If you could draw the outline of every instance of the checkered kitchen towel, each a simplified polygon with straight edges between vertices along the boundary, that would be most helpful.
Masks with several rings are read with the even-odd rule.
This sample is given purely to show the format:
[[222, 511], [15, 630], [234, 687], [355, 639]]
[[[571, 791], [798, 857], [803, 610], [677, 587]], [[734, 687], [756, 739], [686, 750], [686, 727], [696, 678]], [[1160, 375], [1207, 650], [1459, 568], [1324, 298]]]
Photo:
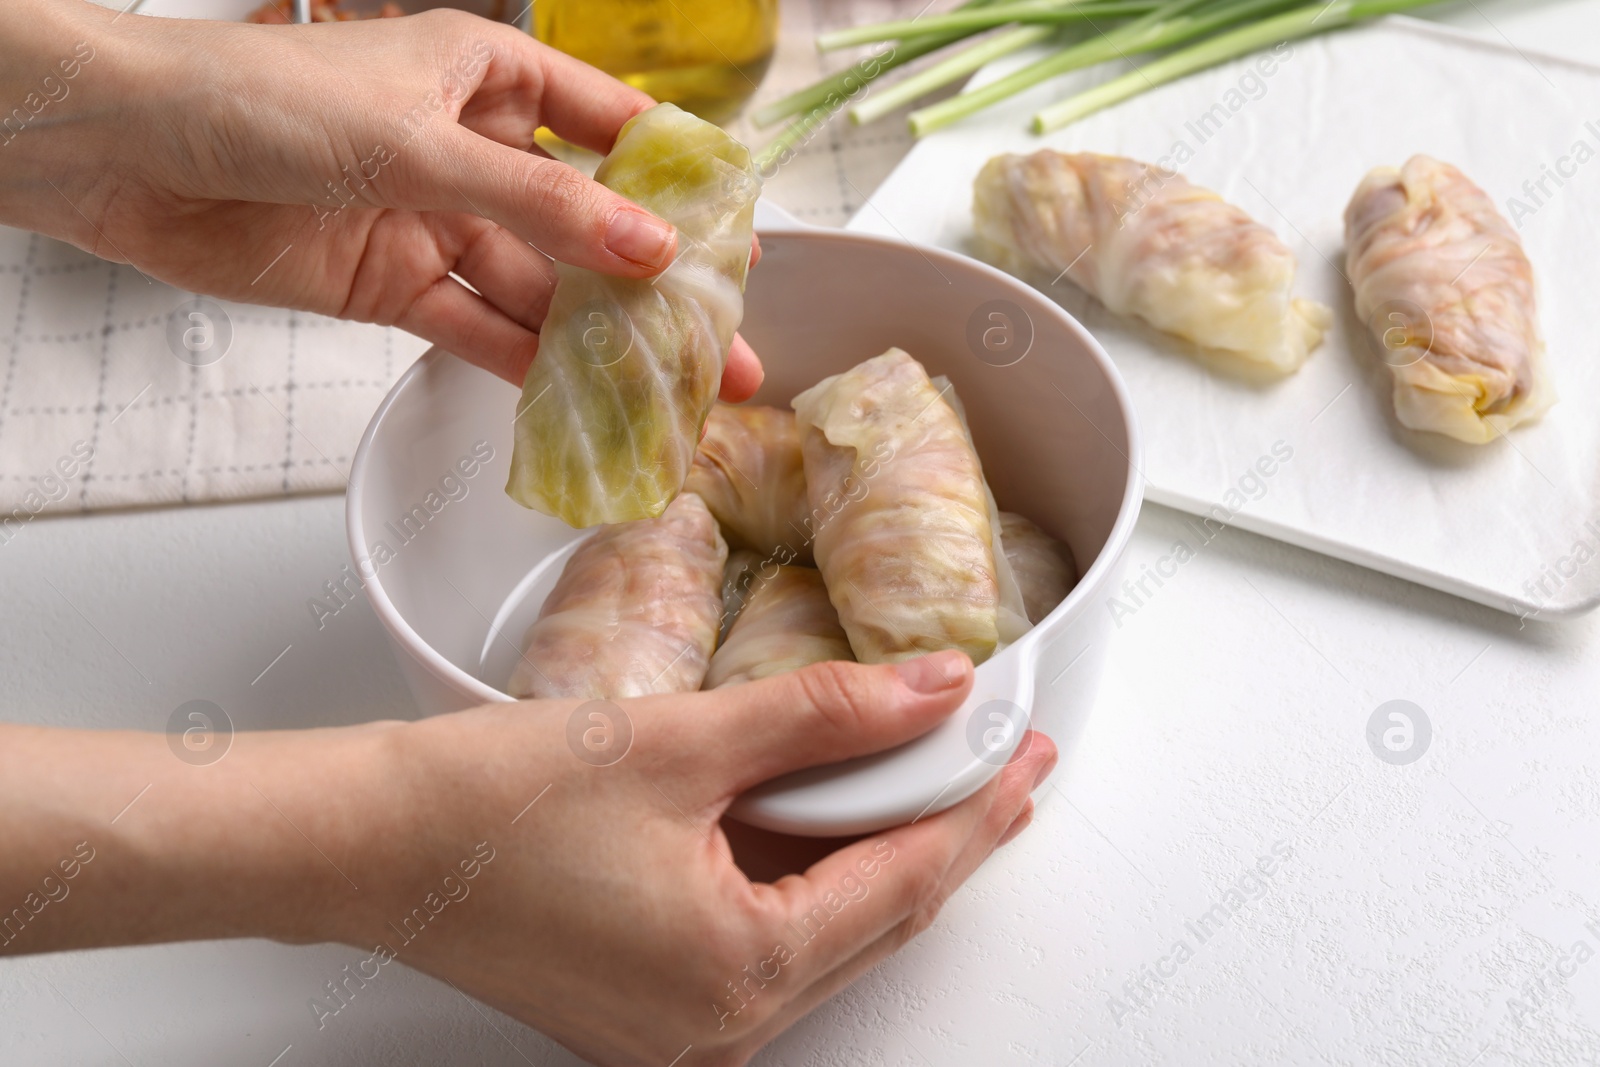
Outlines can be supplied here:
[[[361, 432], [387, 388], [427, 344], [400, 331], [273, 309], [203, 300], [36, 234], [0, 228], [0, 534], [33, 514], [341, 491]], [[839, 226], [851, 216], [911, 145], [902, 124], [892, 117], [865, 130], [837, 121], [817, 135], [767, 183], [766, 196], [807, 222]], [[926, 6], [923, 0], [784, 0], [779, 50], [756, 104], [776, 98], [854, 60], [853, 53], [818, 56], [813, 41], [819, 30], [912, 14]], [[754, 146], [771, 137], [740, 120], [732, 130]]]
[[0, 230], [0, 392], [0, 524], [19, 507], [26, 514], [267, 496], [342, 488], [356, 444], [371, 412], [397, 374], [427, 346], [402, 332], [274, 309], [202, 300], [47, 238], [12, 230]]

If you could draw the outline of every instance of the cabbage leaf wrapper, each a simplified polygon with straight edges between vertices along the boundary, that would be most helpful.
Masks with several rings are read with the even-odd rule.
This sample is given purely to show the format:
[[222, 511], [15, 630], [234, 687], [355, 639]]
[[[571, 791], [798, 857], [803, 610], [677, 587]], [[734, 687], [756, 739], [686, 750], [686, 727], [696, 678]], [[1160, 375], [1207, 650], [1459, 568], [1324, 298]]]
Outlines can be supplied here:
[[[1011, 562], [1011, 553], [1004, 543], [1004, 514], [999, 509], [986, 475], [984, 475], [984, 489], [990, 524], [991, 540], [1000, 600], [997, 612], [997, 628], [999, 636], [996, 652], [1015, 642], [1031, 628], [1022, 589]], [[978, 455], [965, 408], [948, 376], [938, 374], [930, 379], [931, 383], [958, 417], [969, 444]]]
[[518, 406], [508, 494], [521, 505], [556, 516], [575, 528], [658, 517], [684, 486], [706, 418], [716, 398], [729, 348], [743, 315], [743, 291], [750, 254], [754, 205], [761, 186], [748, 149], [717, 127], [666, 103], [631, 118], [595, 175], [597, 181], [676, 226], [679, 253], [668, 269], [650, 279], [624, 279], [556, 263], [557, 284]]
[[1165, 332], [1190, 340], [1239, 366], [1285, 375], [1297, 369], [1320, 341], [1332, 318], [1331, 310], [1309, 299], [1293, 297], [1296, 257], [1273, 231], [1209, 190], [1192, 185], [1179, 175], [1132, 159], [1087, 153], [1069, 154], [1044, 149], [1027, 156], [1002, 154], [988, 161], [975, 180], [973, 209], [977, 250], [980, 257], [1048, 292], [1063, 276], [1120, 315], [1132, 315]]
[[801, 430], [804, 471], [815, 522], [814, 554], [839, 618], [859, 662], [894, 662], [949, 648], [962, 649], [978, 664], [993, 654], [1001, 642], [1002, 590], [996, 563], [996, 537], [982, 468], [957, 412], [941, 395], [921, 364], [901, 349], [892, 349], [846, 372], [825, 379], [792, 401]]
[[1367, 173], [1344, 212], [1348, 276], [1354, 289], [1356, 310], [1369, 327], [1393, 378], [1393, 402], [1398, 421], [1409, 429], [1436, 432], [1474, 445], [1490, 442], [1518, 424], [1539, 418], [1557, 399], [1546, 370], [1537, 317], [1532, 267], [1517, 233], [1486, 194], [1455, 167], [1418, 154], [1398, 169], [1383, 166]]
[[712, 515], [697, 495], [684, 492], [658, 518], [608, 526], [595, 532], [576, 549], [524, 638], [524, 650], [506, 691], [519, 698], [615, 699], [659, 693], [690, 692], [700, 688], [717, 642], [722, 605], [721, 589], [727, 549]]
[[757, 680], [825, 661], [854, 659], [851, 648], [819, 571], [803, 566], [774, 566], [771, 575], [761, 574], [751, 586], [749, 598], [722, 646], [714, 654], [703, 686], [708, 689]]
[[736, 406], [719, 403], [712, 409], [685, 488], [700, 495], [717, 519], [731, 548], [749, 548], [781, 564], [813, 562], [808, 523], [810, 512], [805, 483], [798, 428], [792, 411], [757, 405]]

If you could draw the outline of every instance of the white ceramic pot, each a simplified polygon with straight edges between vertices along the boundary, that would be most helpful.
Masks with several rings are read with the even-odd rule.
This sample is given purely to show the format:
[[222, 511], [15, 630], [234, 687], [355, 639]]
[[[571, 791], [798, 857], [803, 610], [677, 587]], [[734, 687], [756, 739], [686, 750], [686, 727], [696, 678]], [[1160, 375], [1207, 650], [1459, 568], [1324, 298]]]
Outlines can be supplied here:
[[[744, 796], [733, 807], [736, 818], [769, 829], [817, 836], [867, 832], [948, 807], [982, 786], [1002, 765], [1028, 724], [1069, 748], [1094, 703], [1112, 622], [1107, 606], [1142, 499], [1141, 446], [1126, 386], [1103, 350], [1073, 317], [1027, 285], [976, 261], [949, 252], [863, 235], [792, 226], [762, 230], [763, 260], [750, 276], [743, 333], [762, 357], [768, 375], [755, 401], [781, 406], [816, 381], [898, 345], [936, 374], [948, 374], [964, 404], [986, 473], [1002, 509], [1021, 512], [1070, 545], [1084, 574], [1069, 597], [1026, 636], [979, 667], [973, 694], [961, 711], [925, 736], [888, 753], [786, 777]], [[396, 643], [402, 668], [421, 708], [430, 715], [509, 698], [500, 688], [519, 654], [519, 641], [582, 533], [513, 503], [505, 494], [518, 389], [435, 349], [404, 374], [375, 413], [354, 459], [347, 505], [347, 528], [355, 565], [377, 614]]]

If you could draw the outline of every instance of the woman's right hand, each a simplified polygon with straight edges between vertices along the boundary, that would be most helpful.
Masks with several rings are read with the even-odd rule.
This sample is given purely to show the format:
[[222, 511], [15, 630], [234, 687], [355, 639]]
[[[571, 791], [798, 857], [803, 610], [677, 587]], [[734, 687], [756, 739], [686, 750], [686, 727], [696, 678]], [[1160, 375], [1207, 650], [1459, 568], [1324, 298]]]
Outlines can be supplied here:
[[[734, 796], [785, 772], [887, 749], [926, 731], [957, 709], [972, 685], [972, 666], [961, 653], [946, 653], [892, 667], [833, 663], [722, 691], [639, 699], [581, 709], [575, 700], [494, 706], [406, 725], [399, 743], [412, 769], [404, 840], [418, 842], [417, 852], [391, 861], [421, 877], [386, 894], [382, 906], [355, 918], [365, 936], [350, 939], [362, 948], [391, 944], [399, 959], [441, 978], [537, 1028], [597, 1064], [742, 1064], [765, 1043], [928, 927], [950, 894], [1032, 815], [1029, 794], [1056, 762], [1052, 744], [1031, 734], [1019, 757], [974, 796], [939, 814], [860, 840], [773, 884], [751, 883], [734, 863], [719, 821]], [[489, 854], [465, 898], [407, 946], [391, 928], [438, 887], [439, 875], [475, 853]], [[579, 757], [569, 743], [573, 718], [613, 746], [610, 755]], [[618, 709], [632, 727], [627, 754], [610, 766], [625, 732]]]
[[29, 912], [0, 931], [0, 955], [211, 938], [268, 937], [290, 943], [347, 942], [360, 952], [311, 1007], [321, 1025], [396, 960], [446, 980], [602, 1065], [734, 1065], [928, 926], [952, 891], [1030, 818], [1030, 794], [1056, 760], [1050, 741], [1029, 733], [1013, 762], [976, 794], [947, 810], [846, 845], [797, 874], [753, 884], [734, 863], [720, 821], [734, 796], [785, 772], [885, 750], [925, 732], [955, 711], [972, 687], [972, 664], [957, 651], [892, 666], [829, 663], [738, 687], [617, 702], [541, 701], [495, 705], [418, 721], [291, 731], [192, 735], [0, 726], [0, 899], [23, 901]]

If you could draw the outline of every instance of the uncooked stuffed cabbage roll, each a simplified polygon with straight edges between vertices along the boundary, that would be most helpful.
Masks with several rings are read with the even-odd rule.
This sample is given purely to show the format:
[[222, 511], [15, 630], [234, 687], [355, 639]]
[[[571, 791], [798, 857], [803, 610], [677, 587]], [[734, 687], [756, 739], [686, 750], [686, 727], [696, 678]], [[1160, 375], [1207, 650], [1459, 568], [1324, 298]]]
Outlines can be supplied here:
[[707, 689], [764, 678], [827, 660], [853, 660], [852, 650], [819, 572], [809, 567], [769, 565], [751, 584], [750, 595], [724, 643], [713, 655], [704, 685]]
[[[1004, 543], [1004, 513], [1000, 512], [985, 474], [984, 479], [985, 501], [989, 518], [1000, 601], [997, 611], [998, 650], [1020, 638], [1031, 627], [1023, 595], [1011, 562], [1011, 553]], [[977, 455], [965, 408], [948, 377], [940, 374], [929, 381], [957, 416], [969, 444]], [[980, 474], [982, 464], [979, 456]]]
[[743, 288], [751, 249], [752, 215], [760, 184], [747, 149], [717, 127], [664, 103], [630, 119], [595, 175], [597, 181], [678, 227], [678, 254], [672, 265], [651, 280], [623, 279], [556, 263], [558, 281], [518, 406], [508, 494], [518, 502], [580, 527], [659, 516], [685, 483], [705, 420], [717, 394], [728, 351], [743, 312]]
[[1040, 150], [1030, 155], [1002, 155], [989, 160], [975, 180], [973, 208], [977, 250], [982, 258], [1045, 289], [1064, 275], [1116, 313], [1130, 315], [1231, 358], [1282, 373], [1296, 370], [1320, 341], [1332, 315], [1325, 306], [1291, 295], [1297, 266], [1293, 253], [1272, 231], [1210, 191], [1190, 185], [1182, 176], [1127, 158]]
[[844, 373], [829, 377], [794, 399], [812, 515], [815, 558], [856, 658], [865, 663], [891, 662], [956, 647], [979, 663], [995, 651], [999, 640], [1000, 593], [986, 489], [980, 464], [954, 409], [944, 401], [920, 364], [901, 349], [892, 349]]
[[507, 691], [516, 697], [608, 699], [699, 690], [716, 644], [722, 605], [721, 587], [727, 550], [713, 517], [698, 496], [684, 492], [657, 518], [607, 526], [591, 535], [573, 554], [526, 635], [523, 654], [512, 675]]
[[1020, 589], [1030, 623], [1037, 624], [1066, 597], [1077, 581], [1077, 569], [1069, 546], [1056, 540], [1027, 518], [1015, 513], [1001, 512], [999, 516], [1002, 534], [1003, 552], [1010, 564]]
[[764, 406], [735, 406], [718, 404], [713, 407], [685, 487], [701, 496], [718, 520], [731, 547], [752, 549], [780, 564], [812, 562], [812, 554], [806, 521], [809, 514], [798, 432], [792, 412]]
[[1498, 213], [1488, 196], [1454, 167], [1418, 154], [1400, 168], [1378, 167], [1363, 179], [1345, 212], [1348, 277], [1354, 287], [1356, 310], [1372, 330], [1393, 375], [1393, 401], [1399, 421], [1410, 429], [1438, 432], [1469, 443], [1486, 443], [1518, 424], [1541, 416], [1556, 400], [1544, 367], [1531, 264], [1513, 227]]

